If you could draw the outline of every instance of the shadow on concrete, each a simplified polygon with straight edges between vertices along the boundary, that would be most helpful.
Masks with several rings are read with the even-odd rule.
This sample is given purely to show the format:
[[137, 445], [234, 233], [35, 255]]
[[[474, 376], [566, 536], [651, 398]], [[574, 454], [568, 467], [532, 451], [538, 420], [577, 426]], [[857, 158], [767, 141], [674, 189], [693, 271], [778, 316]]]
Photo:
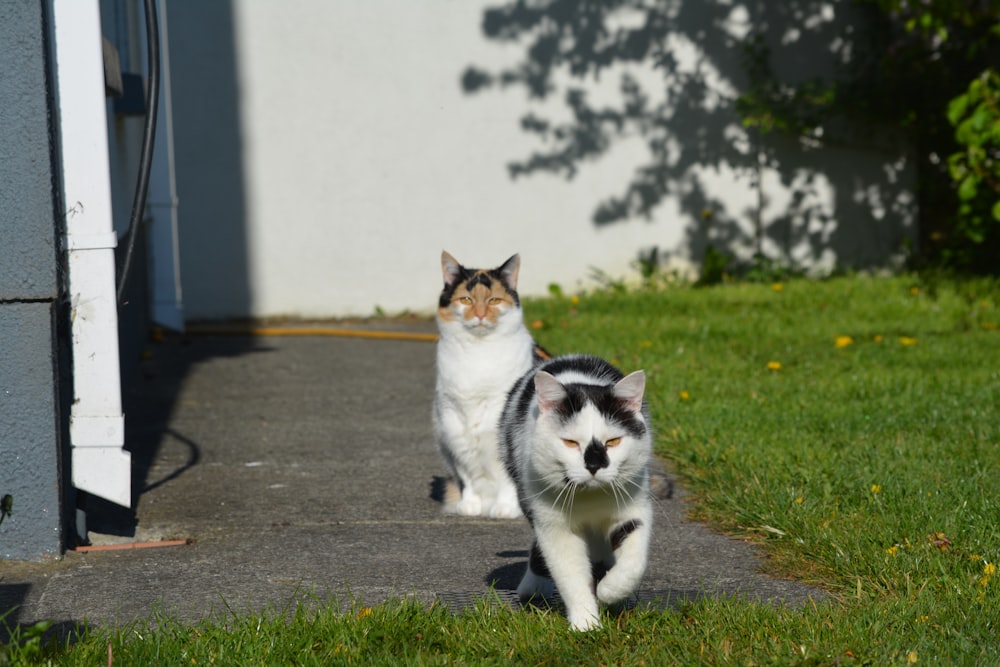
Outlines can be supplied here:
[[140, 493], [146, 493], [177, 478], [185, 472], [197, 465], [201, 458], [201, 450], [199, 445], [176, 431], [169, 428], [165, 430], [164, 435], [170, 437], [179, 442], [187, 448], [188, 452], [188, 459], [181, 465], [176, 468], [168, 474], [154, 481], [147, 480], [146, 484], [142, 489]]
[[[491, 570], [484, 583], [492, 590], [496, 592], [499, 598], [509, 604], [520, 607], [531, 607], [552, 608], [562, 613], [564, 609], [558, 594], [548, 603], [540, 602], [520, 603], [516, 591], [527, 566], [529, 555], [528, 550], [510, 550], [496, 553], [497, 557], [518, 559]], [[640, 588], [625, 604], [624, 609], [643, 607], [677, 610], [686, 604], [714, 596], [705, 590], [663, 589]], [[478, 597], [466, 602], [459, 593], [443, 596], [443, 601], [450, 607], [467, 607]]]
[[75, 642], [86, 630], [86, 625], [72, 621], [56, 622], [43, 622], [45, 625], [33, 624], [21, 624], [4, 622], [0, 621], [0, 644], [10, 644], [15, 641], [21, 642], [37, 640], [41, 646], [53, 645], [62, 647]]
[[496, 553], [497, 557], [516, 559], [517, 560], [498, 567], [491, 571], [484, 580], [485, 584], [498, 590], [515, 591], [525, 571], [529, 556], [528, 550], [508, 550]]
[[[81, 634], [84, 626], [74, 621], [54, 622], [44, 622], [41, 626], [34, 623], [19, 623], [20, 609], [27, 600], [32, 584], [20, 583], [10, 584], [0, 583], [0, 647], [15, 640], [21, 641], [37, 637], [43, 644], [53, 641], [63, 645]], [[4, 657], [0, 652], [0, 660]]]
[[6, 642], [6, 638], [3, 633], [8, 628], [16, 625], [18, 617], [18, 610], [27, 598], [30, 591], [31, 585], [27, 583], [16, 583], [10, 584], [0, 583], [0, 643]]
[[439, 503], [443, 503], [445, 498], [446, 490], [448, 486], [449, 478], [442, 476], [433, 476], [429, 486], [429, 498]]
[[[127, 385], [124, 399], [126, 419], [126, 449], [132, 454], [132, 507], [125, 508], [92, 496], [86, 498], [87, 532], [123, 537], [135, 537], [138, 523], [137, 512], [144, 495], [183, 476], [201, 463], [202, 445], [169, 424], [177, 398], [187, 377], [196, 366], [211, 359], [267, 352], [271, 349], [258, 340], [248, 337], [228, 337], [224, 345], [193, 345], [190, 336], [171, 337], [147, 343], [134, 380]], [[166, 443], [184, 450], [184, 460], [166, 472], [160, 471], [153, 475], [154, 465]]]
[[[250, 286], [246, 228], [246, 200], [234, 16], [232, 2], [172, 3], [160, 23], [168, 26], [175, 170], [179, 223], [179, 250], [182, 280], [201, 279], [197, 293], [204, 302], [185, 305], [204, 310], [207, 302], [219, 304], [211, 309], [223, 315], [250, 313], [253, 296]], [[89, 531], [123, 537], [135, 537], [136, 510], [144, 494], [174, 480], [200, 463], [200, 444], [167, 426], [175, 398], [192, 366], [203, 360], [183, 354], [165, 362], [157, 357], [163, 349], [150, 319], [149, 272], [156, 261], [170, 261], [149, 244], [142, 228], [126, 299], [119, 313], [124, 413], [126, 417], [126, 448], [133, 456], [132, 508], [123, 508], [89, 494], [80, 494], [76, 504], [83, 510], [85, 521], [78, 517], [77, 540], [86, 545]], [[149, 470], [163, 442], [173, 439], [188, 451], [187, 460], [169, 473], [151, 480]], [[106, 25], [127, 29], [122, 8], [111, 2], [101, 8], [117, 16], [104, 16]], [[224, 354], [237, 355], [260, 349], [250, 338], [232, 340]], [[185, 267], [193, 269], [185, 279]]]

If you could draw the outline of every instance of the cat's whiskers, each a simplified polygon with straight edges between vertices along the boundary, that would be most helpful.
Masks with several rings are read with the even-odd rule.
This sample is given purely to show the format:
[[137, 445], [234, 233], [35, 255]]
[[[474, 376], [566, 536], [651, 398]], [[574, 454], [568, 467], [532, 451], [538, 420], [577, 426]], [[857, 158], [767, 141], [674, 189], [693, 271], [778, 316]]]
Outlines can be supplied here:
[[580, 487], [577, 484], [571, 483], [566, 486], [569, 492], [566, 495], [566, 501], [564, 505], [565, 514], [569, 515], [572, 514], [575, 501], [575, 497], [577, 492]]
[[636, 490], [642, 489], [642, 484], [638, 482], [631, 478], [630, 478], [621, 482], [622, 486], [622, 491], [627, 497], [630, 501], [634, 499], [633, 493], [627, 490], [629, 486]]
[[[548, 482], [536, 493], [526, 497], [526, 500], [534, 500], [550, 492], [558, 487], [561, 482]], [[532, 485], [539, 482], [545, 482], [544, 478], [534, 478], [530, 480]], [[556, 497], [558, 500], [558, 496], [562, 494], [563, 490], [561, 489]]]
[[570, 481], [566, 480], [553, 502], [553, 507], [559, 506], [559, 510], [565, 513], [572, 510], [573, 503], [575, 499], [576, 485]]
[[610, 488], [614, 497], [616, 507], [620, 512], [622, 509], [623, 495], [630, 500], [630, 497], [623, 487], [619, 479], [613, 479], [610, 484]]
[[624, 505], [628, 505], [634, 503], [634, 493], [628, 489], [632, 487], [637, 490], [641, 488], [641, 485], [630, 479], [626, 481], [616, 480], [619, 488]]

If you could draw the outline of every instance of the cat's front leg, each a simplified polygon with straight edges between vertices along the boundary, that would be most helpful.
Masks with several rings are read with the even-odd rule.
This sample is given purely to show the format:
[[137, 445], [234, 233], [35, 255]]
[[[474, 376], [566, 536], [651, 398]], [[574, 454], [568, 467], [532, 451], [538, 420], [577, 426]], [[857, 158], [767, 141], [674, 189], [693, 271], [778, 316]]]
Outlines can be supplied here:
[[555, 588], [546, 562], [538, 546], [537, 541], [533, 541], [527, 566], [526, 571], [517, 589], [518, 596], [522, 603], [528, 603], [534, 601], [543, 600], [547, 601], [552, 599]]
[[498, 489], [495, 501], [490, 509], [489, 515], [493, 518], [518, 518], [523, 516], [519, 502], [516, 488], [501, 470], [503, 477], [498, 480]]
[[648, 514], [640, 518], [631, 519], [615, 527], [609, 537], [615, 556], [615, 562], [598, 584], [596, 588], [596, 595], [601, 602], [611, 605], [616, 604], [626, 599], [636, 591], [646, 570], [651, 532], [651, 519]]
[[598, 604], [595, 596], [592, 569], [585, 539], [564, 527], [548, 527], [544, 535], [536, 533], [537, 542], [552, 578], [564, 604], [571, 629], [578, 631], [587, 631], [600, 626]]

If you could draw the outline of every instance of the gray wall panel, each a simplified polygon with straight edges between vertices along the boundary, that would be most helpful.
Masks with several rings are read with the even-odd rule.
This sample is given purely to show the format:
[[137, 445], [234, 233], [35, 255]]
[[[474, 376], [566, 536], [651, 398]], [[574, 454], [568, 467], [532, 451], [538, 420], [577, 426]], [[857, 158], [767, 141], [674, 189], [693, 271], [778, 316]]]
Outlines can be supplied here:
[[32, 559], [59, 552], [61, 545], [61, 528], [58, 456], [59, 435], [56, 414], [55, 379], [52, 343], [53, 316], [51, 303], [0, 304], [0, 445], [0, 494], [11, 494], [14, 499], [14, 515], [0, 524], [0, 558]]
[[0, 301], [54, 298], [57, 292], [55, 233], [53, 218], [52, 168], [50, 152], [44, 28], [41, 2], [0, 2], [0, 63], [4, 63], [0, 79], [0, 208]]

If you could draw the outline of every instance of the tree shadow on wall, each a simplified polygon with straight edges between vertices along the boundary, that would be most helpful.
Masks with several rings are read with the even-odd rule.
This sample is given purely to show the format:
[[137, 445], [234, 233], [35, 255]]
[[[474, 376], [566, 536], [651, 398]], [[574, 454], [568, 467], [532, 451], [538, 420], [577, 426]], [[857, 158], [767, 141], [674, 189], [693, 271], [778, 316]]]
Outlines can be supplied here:
[[797, 0], [787, 3], [659, 0], [655, 2], [554, 0], [528, 3], [518, 0], [486, 9], [481, 26], [487, 39], [524, 47], [520, 61], [494, 72], [470, 65], [462, 76], [462, 87], [469, 95], [491, 89], [522, 88], [531, 107], [520, 119], [521, 128], [538, 139], [539, 150], [507, 165], [511, 178], [547, 173], [570, 178], [620, 142], [640, 138], [645, 144], [647, 158], [637, 165], [625, 190], [596, 203], [592, 221], [597, 227], [652, 217], [665, 201], [677, 202], [685, 229], [685, 245], [677, 253], [700, 260], [709, 244], [745, 258], [759, 253], [792, 266], [809, 266], [823, 260], [860, 269], [884, 265], [888, 256], [902, 248], [915, 220], [915, 203], [908, 188], [912, 170], [891, 131], [867, 135], [827, 126], [825, 134], [803, 141], [775, 133], [764, 135], [743, 125], [736, 103], [749, 84], [748, 68], [762, 68], [778, 80], [792, 83], [837, 77], [852, 57], [858, 58], [871, 34], [855, 26], [866, 25], [857, 8], [846, 0]]

